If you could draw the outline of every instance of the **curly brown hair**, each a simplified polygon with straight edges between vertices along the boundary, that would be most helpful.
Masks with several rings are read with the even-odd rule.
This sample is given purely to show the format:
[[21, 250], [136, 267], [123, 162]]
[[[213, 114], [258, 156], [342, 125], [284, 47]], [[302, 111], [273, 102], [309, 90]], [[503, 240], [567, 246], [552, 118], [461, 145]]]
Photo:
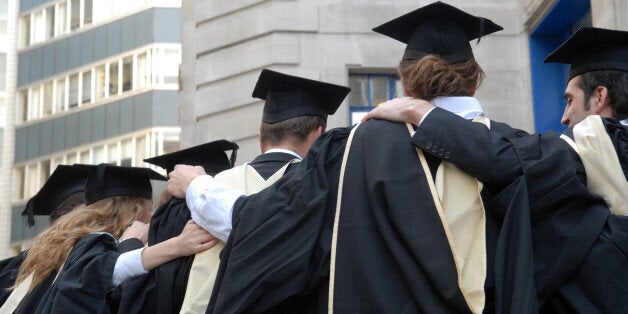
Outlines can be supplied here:
[[473, 59], [464, 62], [453, 64], [449, 64], [441, 58], [435, 55], [428, 55], [418, 60], [404, 60], [400, 62], [398, 69], [401, 80], [410, 97], [423, 99], [428, 101], [440, 96], [469, 96], [476, 90], [485, 74], [477, 62]]
[[29, 250], [26, 258], [20, 267], [14, 287], [24, 281], [32, 272], [33, 276], [29, 291], [35, 287], [53, 272], [59, 271], [76, 242], [82, 237], [92, 232], [106, 232], [111, 234], [117, 239], [121, 237], [125, 229], [129, 227], [135, 220], [139, 220], [143, 213], [145, 198], [130, 196], [117, 196], [104, 199], [89, 205], [80, 205], [74, 210], [61, 217], [47, 229], [36, 237], [33, 245]]

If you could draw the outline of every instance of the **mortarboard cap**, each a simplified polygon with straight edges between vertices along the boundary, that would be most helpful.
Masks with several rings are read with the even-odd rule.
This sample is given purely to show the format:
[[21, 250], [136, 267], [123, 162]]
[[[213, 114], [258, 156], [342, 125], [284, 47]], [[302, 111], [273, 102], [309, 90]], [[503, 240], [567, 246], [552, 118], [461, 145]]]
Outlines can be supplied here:
[[51, 175], [37, 194], [28, 201], [24, 210], [21, 216], [27, 216], [27, 221], [30, 228], [34, 225], [34, 215], [49, 215], [64, 201], [70, 196], [75, 193], [80, 192], [85, 190], [85, 184], [87, 180], [88, 173], [84, 170], [76, 168], [72, 166], [64, 165], [59, 165]]
[[439, 1], [420, 8], [374, 28], [373, 31], [380, 33], [407, 44], [402, 60], [418, 60], [429, 54], [437, 55], [450, 64], [460, 63], [474, 58], [469, 41], [476, 39], [480, 40], [482, 36], [504, 29], [490, 20], [482, 17], [474, 16], [452, 6]]
[[[145, 162], [156, 165], [165, 169], [169, 173], [173, 170], [175, 165], [180, 164], [185, 164], [198, 166], [202, 166], [205, 170], [205, 172], [213, 176], [217, 173], [233, 167], [235, 163], [237, 149], [239, 148], [237, 144], [226, 140], [218, 140], [189, 148], [155, 157], [144, 159]], [[227, 158], [226, 151], [232, 150], [231, 158]]]
[[302, 78], [281, 73], [266, 69], [263, 69], [259, 77], [252, 95], [254, 97], [266, 100], [263, 111], [262, 121], [269, 124], [280, 122], [290, 118], [301, 116], [319, 116], [326, 120], [327, 116], [333, 114], [350, 91], [348, 87]]
[[577, 31], [566, 41], [543, 61], [547, 62], [571, 64], [569, 79], [581, 74], [592, 71], [603, 70], [615, 70], [628, 71], [628, 32], [590, 27], [582, 27]]
[[148, 168], [115, 166], [109, 164], [89, 165], [75, 164], [74, 167], [88, 171], [88, 176], [85, 188], [85, 194], [86, 206], [106, 198], [117, 196], [134, 196], [152, 199], [152, 187], [149, 179], [166, 181], [168, 179], [153, 170]]

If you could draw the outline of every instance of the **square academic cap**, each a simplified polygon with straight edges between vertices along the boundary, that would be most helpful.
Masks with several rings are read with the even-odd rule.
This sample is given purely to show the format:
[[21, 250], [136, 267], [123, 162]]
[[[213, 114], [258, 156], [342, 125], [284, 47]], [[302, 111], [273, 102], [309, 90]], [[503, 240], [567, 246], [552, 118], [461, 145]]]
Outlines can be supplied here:
[[266, 69], [263, 69], [260, 75], [252, 95], [254, 97], [266, 100], [263, 111], [262, 121], [269, 124], [280, 122], [293, 117], [302, 116], [319, 116], [326, 120], [327, 116], [333, 114], [350, 91], [348, 87], [302, 78], [281, 73]]
[[106, 198], [117, 196], [133, 196], [142, 197], [148, 199], [152, 199], [152, 187], [149, 179], [165, 181], [168, 179], [151, 169], [147, 168], [114, 166], [109, 164], [87, 165], [75, 164], [74, 167], [85, 170], [89, 173], [85, 187], [85, 192], [86, 206]]
[[544, 62], [550, 62], [571, 64], [569, 79], [586, 72], [601, 70], [615, 70], [628, 71], [628, 32], [590, 27], [582, 27], [577, 31], [566, 41], [546, 58]]
[[85, 185], [88, 174], [85, 170], [66, 165], [59, 165], [54, 171], [36, 195], [31, 198], [27, 203], [22, 215], [27, 217], [29, 227], [34, 226], [34, 215], [49, 215], [64, 201], [70, 196], [75, 193], [80, 192], [85, 190]]
[[439, 1], [420, 8], [374, 28], [372, 30], [407, 44], [402, 60], [418, 60], [429, 54], [436, 54], [450, 64], [460, 63], [474, 58], [469, 41], [476, 39], [480, 40], [481, 37], [504, 29], [487, 18], [474, 16], [452, 6]]
[[[155, 157], [144, 159], [145, 162], [156, 165], [165, 169], [169, 173], [173, 170], [175, 165], [180, 164], [185, 164], [197, 166], [202, 166], [205, 170], [205, 172], [213, 176], [217, 173], [233, 167], [236, 157], [236, 153], [239, 148], [237, 144], [226, 140], [218, 140], [189, 148]], [[231, 158], [227, 158], [226, 151], [232, 150]]]

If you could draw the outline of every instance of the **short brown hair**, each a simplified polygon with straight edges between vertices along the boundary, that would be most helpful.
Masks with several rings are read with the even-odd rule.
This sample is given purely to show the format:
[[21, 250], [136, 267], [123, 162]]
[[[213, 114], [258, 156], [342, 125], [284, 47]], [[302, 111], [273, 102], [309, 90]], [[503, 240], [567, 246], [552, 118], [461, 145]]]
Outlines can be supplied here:
[[586, 72], [580, 75], [580, 79], [577, 83], [578, 87], [584, 91], [585, 101], [585, 110], [588, 110], [590, 106], [589, 100], [595, 89], [599, 86], [607, 87], [609, 103], [614, 118], [621, 120], [628, 118], [628, 71], [612, 70], [600, 70], [595, 71]]
[[418, 60], [404, 60], [400, 62], [398, 69], [402, 82], [411, 97], [423, 99], [428, 101], [440, 96], [469, 96], [479, 85], [484, 76], [484, 72], [476, 61], [473, 59], [463, 62], [454, 64], [449, 64], [441, 58], [435, 55], [428, 55]]
[[326, 126], [326, 123], [324, 119], [318, 116], [298, 116], [279, 122], [271, 124], [262, 122], [260, 129], [260, 135], [262, 143], [267, 143], [276, 145], [285, 139], [291, 137], [295, 138], [300, 141], [305, 141], [310, 132], [320, 127], [324, 130]]

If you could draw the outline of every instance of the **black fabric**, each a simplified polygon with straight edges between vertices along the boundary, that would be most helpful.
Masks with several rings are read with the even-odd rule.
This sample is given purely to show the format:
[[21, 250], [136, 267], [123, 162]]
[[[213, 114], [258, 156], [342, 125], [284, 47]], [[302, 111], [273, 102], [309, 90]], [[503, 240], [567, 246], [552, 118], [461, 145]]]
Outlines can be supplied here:
[[[287, 153], [279, 152], [272, 152], [258, 155], [255, 159], [248, 164], [254, 168], [259, 175], [266, 180], [274, 174], [286, 164], [292, 160], [298, 158], [293, 155]], [[293, 165], [288, 166], [289, 169], [293, 167]]]
[[251, 97], [259, 98], [266, 101], [264, 107], [262, 121], [271, 124], [283, 121], [290, 118], [301, 116], [318, 116], [326, 120], [328, 115], [333, 114], [341, 104], [350, 91], [348, 87], [333, 84], [290, 75], [266, 69], [263, 69], [259, 77]]
[[480, 37], [504, 29], [488, 19], [472, 15], [445, 3], [437, 1], [394, 19], [373, 29], [372, 30], [407, 44], [402, 60], [417, 60], [429, 54], [436, 54], [450, 64], [460, 63], [474, 58], [469, 41], [477, 38], [479, 43]]
[[12, 291], [7, 289], [13, 286], [18, 275], [19, 269], [21, 265], [26, 257], [28, 251], [22, 251], [21, 253], [13, 257], [8, 258], [0, 261], [0, 307], [4, 304], [10, 295]]
[[[124, 313], [178, 313], [182, 305], [185, 294], [189, 273], [194, 259], [194, 255], [174, 259], [153, 269], [146, 274], [125, 281], [110, 294], [111, 312]], [[187, 223], [191, 218], [191, 214], [184, 200], [172, 197], [157, 209], [151, 219], [149, 234], [149, 245], [154, 245], [179, 235]]]
[[613, 70], [628, 71], [628, 32], [619, 30], [614, 30], [591, 27], [581, 27], [568, 39], [558, 48], [547, 57], [543, 62], [553, 62], [570, 64], [570, 68], [569, 79], [581, 74], [592, 71], [605, 70]]
[[[452, 254], [449, 249], [420, 165], [405, 125], [381, 121], [368, 121], [357, 130], [347, 166], [339, 231], [334, 310], [341, 312], [469, 312], [459, 288]], [[253, 196], [239, 199], [234, 207], [232, 232], [222, 254], [220, 269], [207, 313], [240, 312], [327, 312], [330, 243], [340, 166], [349, 129], [337, 129], [323, 134], [313, 146], [307, 157], [288, 175], [269, 188]], [[535, 307], [532, 281], [517, 282], [519, 270], [532, 271], [531, 262], [509, 260], [510, 264], [500, 264], [505, 270], [496, 275], [513, 275], [501, 281], [500, 296], [507, 294], [524, 311]], [[513, 236], [505, 236], [500, 243], [505, 250], [527, 243], [524, 231], [512, 231]], [[510, 194], [501, 198], [504, 206], [521, 207], [506, 200], [513, 199]]]
[[117, 252], [123, 253], [132, 251], [144, 247], [144, 245], [140, 239], [136, 238], [130, 238], [120, 242], [117, 247]]
[[[626, 254], [625, 217], [611, 216], [604, 200], [586, 191], [586, 175], [580, 159], [567, 143], [551, 132], [509, 139], [491, 133], [483, 126], [470, 123], [437, 107], [423, 122], [413, 138], [413, 143], [419, 147], [425, 147], [428, 142], [441, 143], [450, 147], [451, 155], [448, 160], [482, 181], [504, 187], [504, 192], [524, 182], [528, 201], [530, 234], [534, 259], [534, 280], [539, 309], [544, 312], [621, 312], [628, 307], [626, 298], [616, 297], [626, 290], [628, 275], [623, 269], [611, 265], [626, 265]], [[614, 134], [616, 146], [625, 147], [625, 128], [608, 119], [603, 120], [614, 125], [613, 129], [624, 134]], [[520, 216], [519, 226], [527, 224], [526, 217]], [[525, 256], [517, 253], [517, 258]]]
[[[73, 247], [57, 279], [50, 286], [43, 295], [39, 295], [43, 289], [37, 289], [28, 294], [26, 298], [21, 302], [15, 313], [99, 313], [108, 312], [108, 307], [106, 303], [106, 295], [110, 290], [115, 263], [120, 254], [116, 250], [116, 241], [111, 235], [102, 233], [94, 233], [81, 237]], [[55, 275], [51, 274], [44, 284], [54, 279]]]

